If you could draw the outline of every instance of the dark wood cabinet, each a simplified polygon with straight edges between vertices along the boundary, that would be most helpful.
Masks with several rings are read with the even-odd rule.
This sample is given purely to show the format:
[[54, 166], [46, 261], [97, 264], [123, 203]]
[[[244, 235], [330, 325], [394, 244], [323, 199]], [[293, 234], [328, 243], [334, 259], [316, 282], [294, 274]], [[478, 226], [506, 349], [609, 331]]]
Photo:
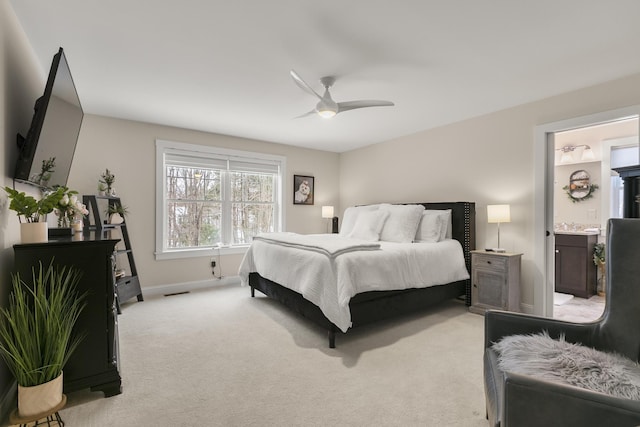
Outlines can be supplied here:
[[46, 266], [53, 260], [55, 265], [73, 266], [80, 270], [82, 275], [77, 286], [79, 293], [87, 292], [86, 305], [75, 326], [76, 332], [84, 335], [84, 339], [70, 358], [64, 370], [64, 393], [89, 388], [93, 391], [103, 391], [106, 397], [121, 393], [121, 379], [119, 369], [118, 336], [114, 276], [112, 261], [115, 246], [118, 240], [102, 239], [94, 233], [80, 234], [44, 243], [14, 245], [15, 265], [14, 272], [19, 272], [22, 278], [30, 278], [33, 266], [37, 268], [40, 261]]
[[597, 271], [596, 266], [593, 261], [593, 254], [594, 246], [597, 241], [597, 235], [559, 234], [555, 234], [555, 291], [572, 295], [584, 298], [588, 298], [596, 293], [597, 275]]

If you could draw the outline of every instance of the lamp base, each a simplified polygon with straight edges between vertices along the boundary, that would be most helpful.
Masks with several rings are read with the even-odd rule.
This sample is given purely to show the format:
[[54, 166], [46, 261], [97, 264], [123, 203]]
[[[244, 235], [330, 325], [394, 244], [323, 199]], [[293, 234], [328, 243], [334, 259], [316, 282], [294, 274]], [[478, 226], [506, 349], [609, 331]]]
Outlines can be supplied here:
[[504, 253], [507, 251], [503, 248], [492, 248], [491, 251], [498, 253]]

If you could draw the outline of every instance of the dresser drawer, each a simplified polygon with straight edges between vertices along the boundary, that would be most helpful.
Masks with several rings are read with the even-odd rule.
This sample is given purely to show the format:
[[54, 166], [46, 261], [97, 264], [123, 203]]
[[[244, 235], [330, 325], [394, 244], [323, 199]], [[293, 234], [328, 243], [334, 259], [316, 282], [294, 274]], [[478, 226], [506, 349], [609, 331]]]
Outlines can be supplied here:
[[507, 258], [493, 255], [473, 254], [472, 257], [472, 261], [475, 268], [488, 269], [495, 271], [505, 271], [507, 266]]

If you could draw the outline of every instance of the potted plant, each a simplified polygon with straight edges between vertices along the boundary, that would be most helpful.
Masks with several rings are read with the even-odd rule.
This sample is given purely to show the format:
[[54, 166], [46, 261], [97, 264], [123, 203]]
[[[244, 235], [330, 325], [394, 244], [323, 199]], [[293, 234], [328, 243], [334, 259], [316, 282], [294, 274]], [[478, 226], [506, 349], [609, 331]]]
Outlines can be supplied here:
[[130, 214], [129, 213], [128, 207], [124, 206], [120, 204], [109, 204], [107, 211], [107, 215], [109, 219], [109, 224], [119, 224], [123, 222], [126, 215]]
[[74, 336], [72, 330], [85, 304], [85, 295], [78, 295], [76, 289], [81, 273], [75, 268], [54, 266], [53, 261], [47, 267], [43, 267], [42, 263], [32, 269], [32, 283], [27, 283], [17, 274], [12, 276], [13, 289], [10, 295], [7, 307], [0, 307], [0, 355], [18, 383], [18, 413], [21, 418], [48, 412], [63, 404], [62, 387], [62, 370], [71, 355], [83, 337]]
[[21, 243], [28, 243], [47, 242], [47, 224], [44, 219], [47, 214], [52, 212], [64, 195], [65, 187], [60, 187], [53, 191], [49, 191], [44, 193], [41, 199], [38, 200], [34, 197], [18, 191], [9, 187], [3, 188], [7, 193], [10, 200], [9, 208], [17, 213], [21, 226]]
[[106, 186], [106, 195], [111, 196], [115, 195], [115, 189], [112, 188], [112, 184], [114, 183], [115, 179], [115, 175], [110, 172], [107, 168], [103, 174], [102, 172], [101, 179], [98, 181]]
[[77, 197], [78, 192], [74, 190], [70, 190], [63, 186], [64, 191], [63, 195], [56, 206], [54, 211], [58, 217], [58, 227], [63, 228], [68, 228], [73, 226], [83, 219], [84, 216], [88, 214], [88, 211], [86, 207]]
[[600, 282], [601, 284], [599, 292], [598, 290], [598, 295], [603, 296], [605, 295], [606, 276], [605, 265], [606, 267], [605, 258], [605, 243], [598, 243], [594, 245], [593, 260], [594, 263], [598, 268], [600, 276]]

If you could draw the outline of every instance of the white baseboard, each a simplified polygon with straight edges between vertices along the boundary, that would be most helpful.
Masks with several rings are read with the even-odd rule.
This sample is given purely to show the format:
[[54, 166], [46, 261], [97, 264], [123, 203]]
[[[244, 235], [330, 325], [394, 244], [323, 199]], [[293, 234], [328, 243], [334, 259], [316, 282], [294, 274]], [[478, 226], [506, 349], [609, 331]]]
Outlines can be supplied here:
[[533, 305], [529, 304], [523, 304], [521, 303], [520, 305], [520, 309], [522, 313], [530, 314], [534, 314], [534, 309]]
[[9, 416], [10, 412], [16, 408], [17, 402], [17, 384], [15, 380], [13, 380], [10, 386], [4, 395], [0, 397], [0, 425], [6, 425], [2, 423], [8, 424]]
[[202, 289], [210, 288], [227, 285], [240, 284], [240, 276], [231, 276], [229, 277], [224, 277], [220, 279], [216, 279], [178, 283], [174, 284], [163, 285], [145, 288], [142, 288], [142, 292], [145, 297], [159, 296]]

